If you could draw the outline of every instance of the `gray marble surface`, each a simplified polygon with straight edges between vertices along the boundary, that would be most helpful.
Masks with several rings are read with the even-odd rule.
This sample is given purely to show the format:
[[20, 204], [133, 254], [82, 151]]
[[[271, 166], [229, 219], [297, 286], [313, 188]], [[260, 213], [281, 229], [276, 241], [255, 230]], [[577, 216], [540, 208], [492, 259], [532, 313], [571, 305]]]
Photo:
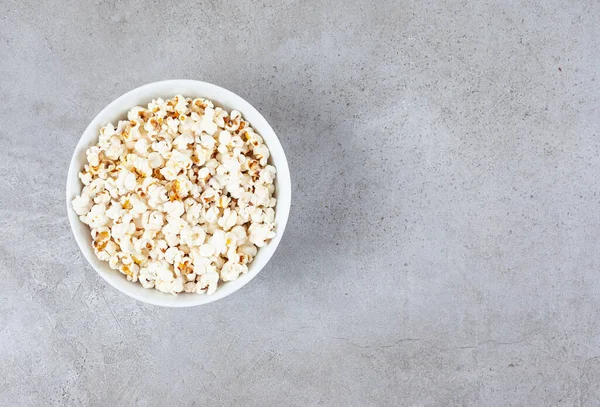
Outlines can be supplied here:
[[[600, 399], [600, 4], [596, 1], [532, 1], [480, 2], [453, 1], [307, 2], [203, 2], [27, 1], [3, 0], [0, 16], [0, 254], [0, 406], [189, 406], [198, 405], [289, 406], [599, 406]], [[64, 195], [67, 166], [78, 137], [97, 112], [117, 96], [144, 83], [171, 78], [201, 79], [229, 88], [254, 104], [274, 126], [288, 155], [294, 189], [290, 222], [277, 254], [258, 277], [232, 297], [194, 309], [164, 309], [139, 303], [117, 292], [98, 277], [80, 254], [67, 223]]]

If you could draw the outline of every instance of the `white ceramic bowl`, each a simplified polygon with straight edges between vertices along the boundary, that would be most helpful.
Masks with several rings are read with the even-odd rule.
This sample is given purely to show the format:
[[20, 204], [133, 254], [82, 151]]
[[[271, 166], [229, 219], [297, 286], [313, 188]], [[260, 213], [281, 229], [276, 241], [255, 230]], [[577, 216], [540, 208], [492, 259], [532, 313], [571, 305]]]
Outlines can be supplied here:
[[[135, 89], [114, 100], [97, 115], [87, 127], [77, 145], [69, 167], [66, 189], [67, 210], [72, 231], [79, 247], [91, 266], [111, 285], [123, 293], [138, 300], [151, 304], [170, 307], [185, 307], [205, 304], [226, 297], [241, 288], [257, 275], [273, 255], [281, 239], [288, 219], [291, 201], [291, 183], [287, 160], [283, 149], [275, 133], [263, 116], [249, 103], [234, 93], [218, 86], [204, 82], [192, 80], [169, 80], [148, 84]], [[92, 248], [92, 241], [89, 227], [81, 222], [71, 206], [72, 199], [81, 192], [82, 188], [78, 175], [86, 161], [86, 150], [97, 142], [100, 128], [107, 123], [115, 123], [121, 119], [125, 119], [129, 109], [137, 105], [145, 106], [154, 98], [169, 98], [177, 94], [192, 98], [200, 97], [212, 100], [217, 105], [229, 110], [238, 109], [250, 124], [263, 138], [271, 153], [270, 163], [277, 168], [277, 176], [275, 182], [275, 196], [278, 200], [275, 210], [276, 237], [258, 251], [257, 255], [249, 267], [249, 271], [233, 282], [221, 283], [214, 295], [203, 295], [184, 293], [175, 296], [152, 289], [145, 289], [138, 283], [129, 282], [120, 272], [111, 269], [106, 262], [100, 261], [95, 255]]]

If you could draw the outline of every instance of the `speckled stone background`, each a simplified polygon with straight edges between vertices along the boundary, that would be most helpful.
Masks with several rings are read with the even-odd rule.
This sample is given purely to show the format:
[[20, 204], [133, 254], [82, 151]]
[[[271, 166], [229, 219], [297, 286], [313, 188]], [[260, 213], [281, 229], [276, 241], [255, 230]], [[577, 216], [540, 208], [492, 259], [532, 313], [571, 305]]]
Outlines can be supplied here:
[[[0, 28], [0, 406], [317, 406], [599, 406], [600, 398], [600, 4], [596, 1], [527, 1], [483, 2], [450, 1], [220, 2], [65, 1], [61, 2], [2, 0]], [[171, 78], [201, 79], [229, 88], [255, 105], [273, 125], [288, 155], [293, 183], [293, 206], [287, 230], [276, 255], [259, 276], [235, 296], [195, 309], [165, 309], [142, 304], [122, 295], [99, 278], [80, 253], [67, 224], [64, 190], [68, 163], [78, 138], [92, 118], [115, 97], [144, 83]]]

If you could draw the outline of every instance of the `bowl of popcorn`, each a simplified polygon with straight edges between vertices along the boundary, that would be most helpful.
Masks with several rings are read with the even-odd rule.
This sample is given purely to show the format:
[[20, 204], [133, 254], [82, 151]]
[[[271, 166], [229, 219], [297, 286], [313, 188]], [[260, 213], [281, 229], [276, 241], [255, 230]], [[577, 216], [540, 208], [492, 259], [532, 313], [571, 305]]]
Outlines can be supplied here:
[[68, 216], [75, 239], [85, 257], [98, 274], [119, 291], [141, 301], [161, 306], [184, 307], [209, 303], [235, 292], [258, 274], [275, 252], [286, 226], [291, 200], [291, 182], [285, 153], [275, 133], [262, 115], [240, 96], [213, 84], [191, 80], [171, 80], [152, 83], [130, 91], [112, 102], [97, 115], [86, 129], [77, 145], [70, 164], [66, 189]]

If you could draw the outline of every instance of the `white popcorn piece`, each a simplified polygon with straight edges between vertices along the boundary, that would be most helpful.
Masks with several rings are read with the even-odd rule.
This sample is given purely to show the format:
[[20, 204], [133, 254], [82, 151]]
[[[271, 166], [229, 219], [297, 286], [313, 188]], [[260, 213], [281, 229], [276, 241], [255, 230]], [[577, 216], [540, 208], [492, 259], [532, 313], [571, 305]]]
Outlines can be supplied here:
[[211, 136], [207, 134], [202, 134], [199, 138], [199, 139], [198, 143], [205, 149], [212, 152], [215, 147], [216, 143], [216, 140]]
[[167, 129], [170, 133], [175, 134], [177, 133], [180, 123], [180, 121], [181, 120], [170, 117], [168, 117], [166, 121]]
[[93, 205], [93, 201], [86, 195], [81, 195], [76, 197], [72, 200], [72, 204], [73, 208], [77, 215], [85, 215], [89, 212]]
[[193, 129], [196, 135], [202, 135], [203, 132], [207, 134], [212, 136], [216, 132], [218, 128], [217, 124], [214, 121], [214, 116], [215, 110], [210, 107], [206, 107], [200, 121], [194, 124]]
[[237, 247], [242, 245], [246, 243], [248, 236], [245, 227], [238, 225], [233, 227], [231, 231], [227, 235], [227, 239], [231, 241], [231, 243], [227, 245], [230, 247]]
[[175, 201], [171, 202], [166, 202], [164, 205], [164, 212], [169, 216], [174, 218], [178, 218], [183, 215], [185, 208], [184, 210], [184, 205], [182, 201]]
[[270, 194], [268, 189], [266, 186], [262, 185], [255, 185], [255, 188], [253, 197], [251, 198], [251, 202], [256, 206], [268, 206], [270, 198]]
[[164, 178], [171, 181], [175, 179], [178, 176], [181, 171], [181, 169], [176, 168], [171, 162], [167, 162], [166, 166], [161, 169], [160, 170], [161, 175], [162, 174]]
[[97, 179], [94, 179], [87, 185], [82, 189], [82, 195], [85, 195], [92, 199], [101, 191], [103, 190], [106, 182], [105, 180], [99, 178], [95, 178]]
[[224, 231], [220, 229], [214, 231], [211, 237], [209, 237], [208, 242], [215, 250], [215, 254], [221, 254], [226, 252], [227, 248], [226, 240], [226, 235]]
[[[184, 219], [177, 217], [172, 217], [167, 215], [167, 222], [162, 229], [162, 233], [166, 235], [178, 235], [186, 228], [190, 226]], [[176, 245], [177, 243], [173, 244]]]
[[244, 244], [238, 248], [238, 252], [241, 253], [243, 253], [249, 255], [253, 257], [256, 256], [257, 252], [258, 252], [257, 247], [252, 244]]
[[212, 244], [208, 243], [206, 244], [202, 244], [199, 248], [199, 252], [201, 256], [206, 257], [210, 257], [214, 255], [216, 251], [215, 247]]
[[135, 142], [134, 147], [134, 152], [140, 157], [146, 157], [148, 156], [149, 152], [148, 153], [149, 145], [148, 140], [143, 138], [141, 138]]
[[259, 180], [261, 183], [266, 184], [268, 185], [273, 183], [276, 176], [276, 171], [275, 167], [271, 165], [267, 165], [264, 169], [260, 171], [260, 175]]
[[86, 171], [83, 171], [78, 173], [78, 176], [83, 184], [86, 186], [92, 181], [92, 175], [90, 172]]
[[123, 168], [119, 173], [118, 177], [116, 180], [116, 185], [121, 194], [133, 191], [137, 183], [135, 174]]
[[264, 223], [270, 224], [274, 223], [275, 219], [275, 211], [270, 207], [265, 209], [264, 210], [264, 214], [263, 219]]
[[172, 265], [181, 261], [183, 254], [177, 247], [169, 247], [165, 253], [165, 259], [168, 263]]
[[97, 247], [95, 245], [94, 250], [96, 255], [100, 260], [105, 261], [109, 261], [111, 257], [115, 256], [118, 250], [118, 247], [116, 243], [112, 241], [105, 241], [99, 243]]
[[162, 228], [164, 224], [164, 220], [165, 220], [163, 212], [155, 211], [151, 212], [147, 211], [142, 216], [142, 224], [146, 231], [155, 232], [159, 232]]
[[92, 228], [98, 228], [107, 225], [110, 220], [106, 215], [106, 205], [102, 204], [97, 204], [92, 206], [92, 207], [85, 217], [86, 221], [84, 223], [88, 224]]
[[177, 235], [178, 234], [170, 233], [164, 233], [164, 238], [167, 243], [169, 247], [176, 247], [179, 243], [179, 239]]
[[139, 273], [138, 280], [143, 287], [149, 289], [154, 287], [156, 279], [156, 273], [151, 272], [149, 268], [147, 267], [143, 267], [145, 268], [141, 268]]
[[143, 156], [138, 156], [140, 157], [136, 157], [132, 160], [133, 168], [135, 172], [135, 173], [142, 177], [149, 177], [151, 176], [153, 172], [151, 167], [150, 167], [148, 159]]
[[135, 225], [131, 222], [126, 222], [128, 223], [117, 223], [113, 224], [111, 231], [111, 233], [114, 238], [119, 240], [123, 238], [127, 235], [131, 235], [135, 229]]
[[148, 163], [151, 169], [159, 168], [164, 164], [164, 160], [161, 154], [157, 152], [152, 152], [148, 154]]
[[204, 243], [206, 235], [205, 230], [199, 226], [195, 226], [190, 228], [184, 228], [181, 233], [181, 239], [183, 243], [189, 247], [200, 247]]
[[198, 283], [196, 287], [196, 293], [206, 293], [207, 295], [211, 295], [216, 291], [218, 282], [220, 277], [217, 272], [211, 271], [212, 272], [207, 272], [201, 275]]
[[88, 163], [93, 167], [98, 167], [100, 163], [99, 155], [101, 151], [101, 149], [97, 146], [92, 146], [86, 151], [86, 155]]
[[275, 233], [272, 230], [273, 226], [269, 224], [252, 223], [248, 229], [249, 233], [249, 241], [253, 244], [258, 247], [262, 247], [265, 245], [266, 241], [275, 237]]
[[249, 215], [251, 220], [254, 224], [258, 223], [262, 223], [264, 218], [264, 213], [261, 208], [257, 207], [249, 207], [250, 211]]
[[192, 134], [188, 133], [189, 134], [182, 134], [175, 138], [174, 142], [173, 140], [173, 145], [176, 149], [181, 150], [186, 150], [188, 146], [189, 145], [195, 142], [194, 137]]
[[184, 292], [188, 293], [192, 293], [195, 292], [196, 288], [196, 283], [191, 281], [189, 281], [184, 284]]
[[241, 264], [237, 262], [233, 261], [227, 261], [223, 266], [221, 272], [221, 277], [223, 281], [232, 281], [238, 279], [239, 275], [247, 272], [248, 268], [245, 264]]
[[170, 141], [164, 140], [160, 140], [162, 141], [152, 143], [151, 147], [154, 151], [158, 153], [163, 157], [167, 156], [171, 151], [172, 147], [172, 145]]
[[212, 269], [211, 260], [209, 257], [204, 257], [200, 255], [198, 248], [193, 248], [191, 252], [190, 251], [190, 256], [192, 260], [192, 264], [194, 273], [198, 276], [202, 275], [209, 271], [217, 271]]
[[186, 103], [186, 98], [181, 95], [175, 95], [172, 100], [167, 102], [167, 106], [169, 103], [173, 106], [173, 110], [181, 115], [183, 115], [188, 112], [187, 101]]
[[224, 212], [222, 217], [218, 219], [218, 224], [222, 227], [224, 231], [228, 231], [229, 230], [234, 226], [236, 225], [237, 219], [237, 213], [229, 208], [225, 208]]
[[148, 208], [148, 207], [144, 201], [139, 198], [140, 197], [134, 194], [130, 197], [129, 201], [131, 205], [131, 210], [137, 214], [140, 215], [146, 212]]
[[107, 159], [113, 160], [117, 160], [121, 157], [127, 152], [125, 147], [118, 138], [113, 137], [110, 141], [109, 146], [103, 151]]
[[160, 185], [150, 185], [147, 192], [148, 198], [149, 196], [148, 203], [149, 207], [156, 209], [162, 209], [164, 203], [168, 201], [167, 190], [164, 186]]
[[96, 204], [104, 204], [106, 205], [110, 203], [111, 199], [111, 195], [107, 189], [101, 191], [94, 197], [93, 202]]
[[134, 106], [128, 113], [127, 117], [129, 121], [138, 120], [142, 122], [146, 121], [150, 116], [151, 118], [151, 113], [146, 109], [140, 106]]

